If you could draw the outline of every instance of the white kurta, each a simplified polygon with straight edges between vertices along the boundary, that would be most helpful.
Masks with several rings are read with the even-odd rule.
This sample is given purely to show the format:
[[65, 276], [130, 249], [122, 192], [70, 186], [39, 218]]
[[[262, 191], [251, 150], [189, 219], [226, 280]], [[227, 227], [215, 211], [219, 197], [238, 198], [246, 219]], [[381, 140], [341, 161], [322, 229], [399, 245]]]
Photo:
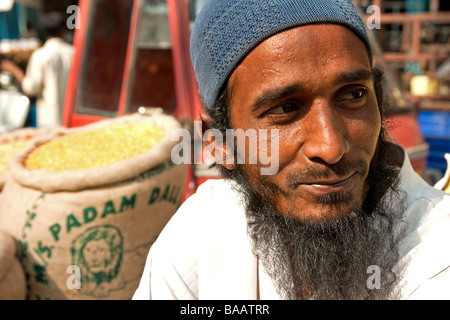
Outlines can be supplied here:
[[51, 38], [46, 41], [42, 47], [35, 50], [31, 56], [27, 66], [25, 77], [22, 83], [22, 89], [25, 94], [29, 96], [36, 96], [37, 127], [52, 127], [62, 125], [63, 112], [66, 90], [68, 76], [70, 71], [74, 51], [73, 46], [65, 42], [59, 38]]
[[[132, 299], [230, 299], [234, 300], [259, 299], [279, 299], [271, 280], [260, 266], [251, 251], [243, 205], [239, 203], [237, 195], [228, 182], [221, 180], [210, 180], [199, 187], [198, 191], [185, 202], [167, 225], [150, 250], [140, 284]], [[406, 234], [400, 245], [400, 259], [396, 267], [404, 272], [397, 285], [401, 299], [450, 299], [450, 251], [447, 247], [450, 243], [450, 195], [431, 187], [415, 173], [406, 154], [401, 173], [401, 188], [407, 192], [405, 217], [408, 223]]]

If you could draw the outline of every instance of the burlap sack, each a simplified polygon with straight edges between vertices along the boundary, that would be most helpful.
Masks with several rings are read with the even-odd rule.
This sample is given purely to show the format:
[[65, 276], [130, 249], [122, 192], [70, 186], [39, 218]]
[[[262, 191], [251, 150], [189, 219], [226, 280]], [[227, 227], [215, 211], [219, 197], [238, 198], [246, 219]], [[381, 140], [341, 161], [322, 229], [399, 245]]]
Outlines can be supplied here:
[[[50, 133], [53, 129], [40, 129], [29, 127], [23, 128], [8, 132], [0, 134], [0, 145], [5, 143], [9, 143], [22, 140], [27, 140], [31, 141], [33, 139], [46, 134]], [[0, 172], [0, 193], [2, 189], [8, 175], [8, 171], [4, 172]]]
[[22, 246], [22, 261], [28, 277], [28, 299], [130, 299], [138, 285], [149, 248], [181, 203], [186, 182], [187, 167], [183, 165], [174, 165], [171, 160], [171, 150], [176, 143], [170, 140], [171, 132], [179, 127], [179, 123], [172, 117], [164, 115], [143, 116], [133, 115], [104, 121], [81, 128], [55, 133], [55, 136], [127, 122], [144, 122], [157, 125], [165, 130], [165, 137], [146, 153], [111, 165], [95, 169], [55, 172], [25, 169], [23, 164], [26, 157], [35, 148], [50, 139], [39, 139], [10, 162], [11, 174], [5, 184], [0, 200], [0, 225], [16, 236]]
[[18, 259], [16, 240], [10, 235], [4, 231], [0, 231], [0, 300], [24, 300], [26, 297], [26, 284], [24, 271]]

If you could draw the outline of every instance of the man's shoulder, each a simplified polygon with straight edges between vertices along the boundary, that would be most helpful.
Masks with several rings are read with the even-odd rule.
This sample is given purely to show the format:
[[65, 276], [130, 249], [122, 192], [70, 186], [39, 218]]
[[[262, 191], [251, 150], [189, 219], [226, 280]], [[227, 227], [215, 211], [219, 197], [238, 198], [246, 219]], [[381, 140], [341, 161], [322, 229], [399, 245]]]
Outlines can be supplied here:
[[228, 227], [232, 228], [236, 223], [240, 224], [245, 223], [244, 209], [239, 199], [238, 193], [234, 190], [233, 183], [220, 179], [211, 179], [199, 186], [195, 193], [186, 200], [180, 207], [166, 226], [163, 233], [191, 235], [193, 239], [209, 233], [220, 232]]
[[400, 174], [400, 184], [399, 189], [406, 194], [405, 206], [407, 219], [410, 225], [410, 229], [416, 229], [419, 225], [428, 223], [437, 217], [448, 220], [450, 219], [450, 195], [441, 190], [436, 189], [423, 179], [413, 168], [409, 159], [405, 152], [405, 156]]
[[187, 199], [186, 204], [190, 206], [192, 205], [190, 201], [192, 197], [192, 202], [199, 205], [204, 206], [203, 204], [207, 203], [211, 206], [207, 210], [216, 210], [224, 207], [234, 207], [242, 205], [240, 193], [237, 190], [237, 185], [233, 182], [228, 180], [222, 179], [209, 179], [198, 187], [195, 193], [191, 197]]
[[243, 207], [238, 193], [235, 189], [234, 183], [223, 179], [210, 179], [200, 185], [194, 194], [184, 202], [180, 208], [179, 213], [183, 215], [184, 211], [191, 219], [199, 219], [208, 223], [226, 218], [228, 220], [232, 220], [235, 215], [241, 216], [243, 211]]
[[196, 193], [189, 197], [180, 207], [161, 232], [152, 248], [152, 256], [161, 263], [165, 261], [170, 264], [195, 264], [200, 257], [211, 251], [220, 251], [222, 247], [237, 245], [246, 235], [246, 218], [243, 210], [236, 198], [236, 193], [227, 181], [219, 180], [212, 180], [204, 183], [197, 189]]
[[408, 190], [408, 198], [406, 206], [406, 213], [411, 227], [418, 228], [423, 228], [424, 225], [433, 225], [438, 220], [448, 222], [450, 223], [450, 194], [449, 194], [437, 189], [423, 181], [419, 176], [410, 184], [414, 185]]
[[194, 195], [201, 197], [217, 197], [221, 199], [233, 199], [236, 203], [238, 200], [238, 196], [237, 185], [232, 181], [220, 178], [216, 179], [215, 178], [207, 180], [198, 187], [196, 192]]
[[211, 179], [200, 185], [196, 192], [184, 202], [163, 230], [154, 244], [151, 248], [144, 277], [136, 297], [146, 297], [148, 290], [148, 283], [152, 286], [152, 298], [166, 298], [197, 299], [201, 290], [203, 297], [214, 297], [235, 294], [236, 285], [245, 285], [236, 280], [243, 277], [247, 280], [251, 278], [242, 275], [252, 274], [255, 268], [247, 236], [245, 212], [238, 199], [238, 193], [234, 191], [232, 184], [225, 180]]
[[450, 266], [450, 253], [447, 249], [447, 245], [450, 241], [450, 195], [440, 190], [434, 188], [423, 181], [417, 175], [411, 180], [405, 214], [406, 222], [406, 232], [400, 247], [401, 263], [404, 269], [404, 276], [402, 280], [402, 284], [406, 296], [410, 295], [412, 291], [426, 283], [442, 271]]

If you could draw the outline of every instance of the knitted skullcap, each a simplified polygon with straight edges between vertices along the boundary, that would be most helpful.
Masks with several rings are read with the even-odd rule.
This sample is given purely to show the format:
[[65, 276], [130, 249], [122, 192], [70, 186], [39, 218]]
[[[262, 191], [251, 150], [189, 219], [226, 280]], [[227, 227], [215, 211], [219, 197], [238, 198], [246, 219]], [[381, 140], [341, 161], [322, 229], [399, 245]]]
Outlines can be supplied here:
[[334, 23], [344, 25], [355, 33], [364, 43], [368, 49], [370, 60], [372, 57], [369, 40], [363, 23], [357, 11], [349, 0], [208, 0], [196, 18], [191, 35], [190, 47], [191, 57], [200, 94], [205, 108], [210, 109], [214, 104], [222, 88], [233, 71], [244, 57], [248, 53], [258, 44], [267, 38], [283, 30], [307, 24], [318, 23]]

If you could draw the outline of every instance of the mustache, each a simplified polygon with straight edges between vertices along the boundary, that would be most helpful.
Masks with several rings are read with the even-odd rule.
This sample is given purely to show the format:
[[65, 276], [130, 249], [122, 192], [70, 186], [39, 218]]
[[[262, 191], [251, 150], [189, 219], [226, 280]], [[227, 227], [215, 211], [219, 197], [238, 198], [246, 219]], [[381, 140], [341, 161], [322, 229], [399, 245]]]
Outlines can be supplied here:
[[287, 185], [289, 189], [293, 190], [302, 184], [309, 184], [318, 181], [331, 179], [337, 177], [347, 177], [356, 172], [359, 173], [364, 174], [368, 173], [369, 165], [362, 160], [348, 160], [344, 158], [334, 164], [327, 164], [315, 163], [308, 167], [291, 173], [286, 176]]

